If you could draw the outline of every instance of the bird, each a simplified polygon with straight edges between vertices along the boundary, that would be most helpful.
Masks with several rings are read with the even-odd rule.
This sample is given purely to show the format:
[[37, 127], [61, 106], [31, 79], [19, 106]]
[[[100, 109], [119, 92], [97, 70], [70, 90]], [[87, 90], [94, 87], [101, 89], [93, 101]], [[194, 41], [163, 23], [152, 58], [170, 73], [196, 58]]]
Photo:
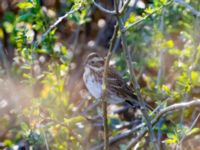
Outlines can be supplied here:
[[[126, 102], [135, 107], [139, 107], [138, 98], [136, 94], [134, 94], [134, 90], [133, 90], [116, 70], [111, 66], [109, 66], [107, 70], [106, 85], [105, 97], [106, 97], [108, 103], [111, 104], [119, 104], [125, 102]], [[101, 100], [103, 92], [102, 88], [103, 80], [103, 76], [105, 60], [103, 56], [102, 58], [98, 53], [92, 52], [87, 56], [84, 67], [83, 80], [87, 89], [91, 95], [92, 96], [97, 100]]]

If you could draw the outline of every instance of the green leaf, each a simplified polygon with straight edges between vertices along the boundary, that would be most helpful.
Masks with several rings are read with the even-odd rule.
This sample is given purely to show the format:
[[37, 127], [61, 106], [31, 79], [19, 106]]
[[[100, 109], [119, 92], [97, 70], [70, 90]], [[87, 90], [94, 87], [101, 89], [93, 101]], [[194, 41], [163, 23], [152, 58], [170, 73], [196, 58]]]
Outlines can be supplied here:
[[172, 133], [167, 133], [167, 137], [170, 139], [166, 139], [165, 142], [165, 143], [172, 144], [177, 144], [178, 142], [178, 136], [176, 134]]
[[163, 85], [162, 87], [162, 91], [163, 90], [168, 94], [170, 94], [170, 89], [167, 85]]
[[173, 139], [168, 139], [164, 141], [165, 143], [170, 144], [176, 144], [176, 141]]
[[192, 130], [187, 133], [187, 135], [190, 135], [199, 131], [200, 131], [200, 128], [193, 128]]
[[13, 142], [11, 140], [7, 139], [3, 142], [7, 147], [11, 148], [13, 144]]
[[21, 2], [16, 5], [21, 9], [24, 9], [33, 8], [34, 5], [30, 2]]
[[18, 17], [19, 21], [26, 21], [33, 18], [33, 14], [28, 12], [29, 13], [26, 13], [20, 16], [19, 15], [19, 19]]
[[24, 122], [22, 122], [21, 125], [22, 130], [25, 132], [27, 132], [29, 130], [29, 126]]

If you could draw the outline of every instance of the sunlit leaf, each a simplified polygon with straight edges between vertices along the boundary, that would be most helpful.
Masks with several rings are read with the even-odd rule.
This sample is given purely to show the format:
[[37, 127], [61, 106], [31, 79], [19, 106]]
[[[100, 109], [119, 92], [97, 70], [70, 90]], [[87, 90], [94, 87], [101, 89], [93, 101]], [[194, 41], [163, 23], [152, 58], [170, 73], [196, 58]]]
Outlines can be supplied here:
[[192, 134], [200, 131], [200, 128], [193, 128], [191, 131], [187, 132], [187, 135], [191, 135]]
[[32, 8], [34, 5], [30, 2], [21, 2], [16, 5], [21, 9], [25, 9]]

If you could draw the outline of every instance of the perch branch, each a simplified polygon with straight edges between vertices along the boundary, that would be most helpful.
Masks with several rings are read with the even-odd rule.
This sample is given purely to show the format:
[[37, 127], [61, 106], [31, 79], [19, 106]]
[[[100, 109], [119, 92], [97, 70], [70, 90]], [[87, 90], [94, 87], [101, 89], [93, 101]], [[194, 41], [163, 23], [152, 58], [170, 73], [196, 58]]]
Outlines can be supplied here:
[[116, 24], [114, 32], [112, 37], [110, 41], [110, 45], [109, 48], [105, 62], [104, 69], [105, 67], [103, 74], [103, 87], [102, 85], [103, 93], [102, 100], [103, 108], [104, 124], [104, 145], [105, 145], [104, 149], [107, 150], [108, 150], [109, 143], [108, 126], [107, 109], [106, 93], [107, 83], [106, 84], [107, 73], [109, 66], [109, 62], [112, 55], [112, 50], [114, 46], [115, 41], [116, 41], [118, 29], [118, 24]]
[[[144, 101], [142, 98], [140, 91], [140, 87], [136, 78], [136, 76], [134, 70], [132, 66], [132, 60], [130, 54], [128, 50], [128, 46], [125, 39], [125, 32], [123, 32], [124, 28], [125, 28], [122, 20], [119, 15], [119, 13], [117, 14], [117, 18], [119, 25], [121, 33], [121, 37], [122, 43], [123, 48], [126, 59], [127, 65], [131, 75], [131, 83], [134, 83], [134, 88], [135, 88], [138, 99], [139, 105], [140, 103], [141, 108], [143, 108], [145, 109], [142, 109], [142, 112], [146, 121], [148, 128], [149, 129], [151, 138], [153, 142], [157, 141], [155, 139], [155, 134], [154, 134], [150, 119], [150, 117], [149, 117], [147, 112], [145, 108], [145, 102]], [[117, 6], [114, 7], [118, 8], [118, 4], [115, 3]], [[116, 9], [116, 12], [118, 12], [118, 9]]]

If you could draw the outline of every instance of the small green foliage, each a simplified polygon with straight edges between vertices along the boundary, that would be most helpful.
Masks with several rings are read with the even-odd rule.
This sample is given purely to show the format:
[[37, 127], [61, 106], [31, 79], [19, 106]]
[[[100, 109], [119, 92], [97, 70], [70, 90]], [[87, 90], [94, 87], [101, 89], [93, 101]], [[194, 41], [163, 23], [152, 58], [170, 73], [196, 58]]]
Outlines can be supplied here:
[[13, 144], [13, 142], [11, 140], [7, 139], [6, 140], [5, 139], [3, 143], [6, 145], [4, 146], [7, 146], [8, 148], [12, 148]]
[[16, 5], [21, 9], [26, 9], [33, 8], [34, 7], [33, 3], [24, 1], [25, 2], [21, 2]]

